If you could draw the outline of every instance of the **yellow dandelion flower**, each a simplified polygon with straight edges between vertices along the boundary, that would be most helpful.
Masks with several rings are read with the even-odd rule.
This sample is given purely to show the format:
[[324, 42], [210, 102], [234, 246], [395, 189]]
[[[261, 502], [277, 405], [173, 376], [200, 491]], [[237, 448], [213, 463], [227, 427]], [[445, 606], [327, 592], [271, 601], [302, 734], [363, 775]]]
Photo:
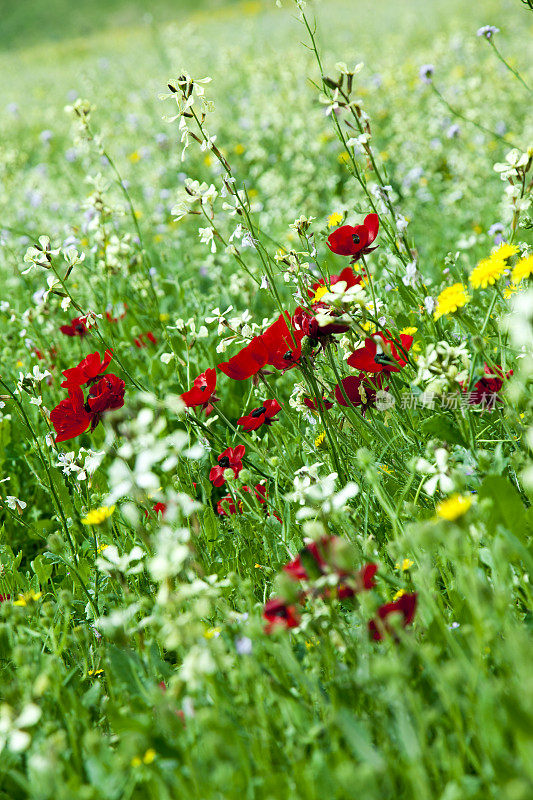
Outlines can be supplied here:
[[234, 150], [235, 154], [240, 155], [241, 155], [245, 152], [245, 148], [243, 144], [239, 143], [237, 143], [234, 148]]
[[159, 316], [160, 321], [164, 323], [169, 321], [169, 314], [165, 312], [161, 312]]
[[145, 753], [143, 759], [144, 764], [150, 764], [154, 761], [156, 756], [156, 752], [153, 748], [149, 748]]
[[21, 367], [23, 366], [23, 362], [20, 360], [19, 359], [16, 363], [16, 366], [20, 368]]
[[328, 228], [336, 227], [340, 224], [343, 218], [342, 214], [338, 212], [334, 212], [329, 215], [327, 219], [327, 224]]
[[466, 289], [462, 283], [457, 283], [444, 289], [439, 295], [437, 299], [437, 306], [434, 315], [434, 319], [437, 320], [444, 315], [454, 313], [460, 308], [466, 305], [471, 298], [466, 294]]
[[259, 569], [263, 569], [263, 566], [258, 563], [255, 563], [254, 566], [254, 568]]
[[211, 166], [213, 162], [213, 158], [212, 157], [208, 152], [204, 157], [203, 161], [205, 166]]
[[480, 234], [483, 232], [483, 228], [478, 224], [474, 224], [476, 225], [473, 225], [473, 230], [476, 234]]
[[31, 590], [23, 594], [18, 594], [18, 599], [12, 605], [24, 607], [28, 606], [31, 602], [35, 602], [39, 600], [42, 596], [42, 592], [35, 592]]
[[406, 327], [401, 330], [400, 333], [401, 334], [414, 336], [418, 329], [417, 327], [412, 326], [410, 327]]
[[393, 471], [388, 465], [382, 464], [379, 468], [382, 472], [389, 475], [393, 475], [394, 474]]
[[401, 598], [406, 593], [404, 589], [400, 589], [394, 594], [393, 599], [394, 603], [395, 602]]
[[499, 246], [491, 251], [491, 259], [494, 259], [498, 261], [507, 259], [519, 252], [519, 248], [515, 245], [504, 242], [502, 242]]
[[344, 164], [349, 163], [350, 159], [349, 153], [345, 151], [342, 152], [337, 155], [337, 159], [340, 164]]
[[323, 444], [325, 440], [326, 435], [325, 431], [322, 431], [316, 438], [314, 442], [315, 448], [320, 448]]
[[137, 756], [135, 756], [131, 761], [131, 766], [136, 767], [137, 767], [141, 766], [142, 762], [141, 758]]
[[81, 521], [84, 525], [96, 525], [100, 524], [110, 517], [113, 513], [115, 509], [115, 505], [109, 506], [111, 507], [103, 506], [97, 509], [91, 510], [86, 515]]
[[141, 157], [140, 153], [136, 150], [128, 155], [128, 159], [129, 159], [131, 163], [137, 163], [140, 161]]
[[517, 292], [519, 287], [512, 283], [505, 287], [503, 294], [504, 299], [509, 299], [513, 294]]
[[405, 558], [400, 562], [397, 562], [395, 565], [396, 569], [398, 569], [402, 571], [406, 571], [410, 569], [413, 565], [415, 563], [411, 559]]
[[469, 280], [474, 288], [487, 288], [488, 285], [493, 285], [502, 276], [506, 269], [506, 264], [504, 260], [491, 256], [491, 257], [480, 261], [469, 276]]
[[472, 497], [456, 494], [438, 504], [436, 510], [437, 516], [448, 521], [455, 521], [465, 514], [472, 505]]
[[523, 280], [530, 277], [533, 273], [533, 255], [530, 255], [518, 261], [512, 270], [511, 277], [514, 284], [518, 284]]

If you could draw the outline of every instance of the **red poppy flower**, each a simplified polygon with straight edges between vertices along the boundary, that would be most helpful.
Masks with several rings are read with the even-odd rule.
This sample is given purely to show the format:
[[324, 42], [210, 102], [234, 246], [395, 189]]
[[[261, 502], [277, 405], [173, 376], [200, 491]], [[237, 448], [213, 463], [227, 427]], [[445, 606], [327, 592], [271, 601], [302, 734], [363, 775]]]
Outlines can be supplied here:
[[263, 425], [270, 425], [275, 419], [275, 415], [282, 409], [277, 400], [266, 400], [260, 407], [256, 408], [247, 415], [238, 419], [237, 424], [242, 426], [247, 433], [258, 429]]
[[355, 226], [345, 225], [338, 228], [329, 235], [327, 242], [328, 246], [333, 253], [345, 256], [352, 256], [354, 260], [375, 249], [370, 247], [376, 238], [379, 228], [379, 219], [377, 214], [370, 214], [365, 217], [362, 225]]
[[244, 380], [256, 374], [265, 366], [268, 360], [268, 352], [261, 336], [257, 336], [249, 344], [227, 362], [218, 364], [218, 368], [227, 376], [235, 380]]
[[300, 622], [300, 618], [294, 605], [289, 605], [280, 599], [275, 598], [268, 601], [264, 607], [263, 612], [263, 617], [267, 622], [265, 629], [267, 633], [271, 633], [276, 626], [280, 626], [286, 628], [293, 628], [298, 626]]
[[187, 407], [192, 408], [200, 406], [208, 415], [212, 409], [212, 403], [216, 402], [220, 399], [215, 397], [214, 393], [216, 386], [216, 370], [213, 368], [209, 368], [195, 379], [193, 383], [193, 387], [188, 391], [182, 394], [181, 398]]
[[[310, 397], [303, 397], [302, 400], [305, 406], [312, 411], [318, 411], [319, 405], [316, 400]], [[322, 407], [326, 409], [332, 408], [334, 404], [330, 401], [323, 397], [322, 398]]]
[[136, 347], [140, 348], [144, 348], [148, 346], [148, 341], [155, 345], [157, 344], [157, 340], [153, 333], [149, 332], [141, 333], [137, 338], [134, 339], [134, 343]]
[[374, 405], [376, 397], [377, 391], [382, 388], [382, 380], [381, 375], [377, 375], [372, 381], [363, 373], [358, 376], [349, 376], [340, 381], [344, 390], [344, 394], [341, 389], [341, 385], [335, 386], [335, 396], [338, 403], [346, 408], [350, 406], [343, 395], [345, 394], [353, 406], [362, 406], [363, 415], [369, 407]]
[[107, 374], [91, 387], [87, 400], [87, 404], [90, 410], [94, 414], [99, 415], [108, 410], [121, 408], [124, 404], [125, 382], [113, 374]]
[[350, 585], [342, 580], [337, 587], [337, 594], [340, 600], [352, 597], [357, 593], [361, 591], [368, 591], [375, 587], [375, 575], [378, 569], [377, 563], [369, 563], [360, 569], [354, 576], [354, 585]]
[[385, 604], [379, 607], [377, 613], [377, 619], [371, 620], [368, 625], [369, 632], [371, 637], [374, 641], [381, 641], [384, 637], [385, 632], [390, 632], [390, 627], [386, 621], [389, 615], [395, 613], [400, 613], [403, 617], [403, 628], [412, 623], [416, 609], [417, 599], [417, 593], [411, 594], [404, 594], [396, 601]]
[[88, 429], [93, 419], [93, 414], [86, 409], [83, 392], [79, 386], [69, 386], [68, 397], [61, 401], [50, 413], [50, 419], [55, 429], [56, 433], [55, 442], [58, 443], [74, 438], [80, 435]]
[[[329, 280], [329, 286], [333, 286], [340, 281], [344, 281], [348, 288], [361, 284], [363, 279], [363, 275], [356, 275], [351, 267], [346, 267], [337, 275], [332, 275]], [[309, 297], [313, 298], [319, 288], [326, 285], [324, 279], [321, 279], [312, 285], [312, 290], [308, 290]]]
[[11, 598], [10, 594], [0, 594], [0, 603], [3, 602], [10, 600]]
[[297, 365], [301, 355], [301, 343], [304, 335], [303, 331], [294, 328], [291, 318], [286, 311], [284, 314], [280, 314], [278, 318], [260, 337], [266, 347], [268, 355], [266, 363], [283, 372]]
[[366, 339], [364, 347], [357, 350], [346, 360], [351, 367], [361, 371], [374, 373], [385, 372], [397, 372], [408, 363], [402, 350], [409, 351], [413, 342], [413, 337], [402, 333], [399, 337], [403, 350], [399, 349], [392, 340], [386, 338], [383, 333], [379, 332], [372, 337]]
[[468, 403], [472, 405], [481, 405], [486, 408], [490, 409], [494, 408], [495, 402], [502, 402], [498, 394], [504, 384], [504, 381], [509, 379], [513, 374], [513, 370], [508, 371], [505, 376], [500, 365], [492, 368], [485, 362], [484, 367], [485, 376], [478, 381], [474, 386], [468, 397]]
[[64, 334], [70, 337], [74, 337], [77, 336], [82, 338], [88, 334], [89, 330], [86, 324], [86, 317], [79, 317], [73, 319], [70, 325], [64, 325], [60, 326], [60, 331]]
[[243, 467], [242, 460], [245, 453], [245, 445], [240, 445], [235, 448], [227, 448], [217, 459], [218, 463], [216, 467], [211, 468], [209, 475], [209, 479], [215, 487], [221, 487], [225, 482], [224, 471], [230, 467], [233, 471], [236, 478]]
[[76, 367], [62, 371], [66, 379], [60, 385], [65, 388], [70, 388], [74, 386], [81, 386], [85, 384], [94, 382], [105, 372], [112, 358], [112, 350], [106, 350], [102, 361], [98, 352], [90, 354], [83, 359]]

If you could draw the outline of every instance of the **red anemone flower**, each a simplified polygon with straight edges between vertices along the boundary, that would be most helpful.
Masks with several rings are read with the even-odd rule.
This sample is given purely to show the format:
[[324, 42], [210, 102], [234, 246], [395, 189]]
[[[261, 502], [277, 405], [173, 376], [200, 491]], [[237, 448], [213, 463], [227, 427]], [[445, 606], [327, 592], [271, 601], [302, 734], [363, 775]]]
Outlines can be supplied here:
[[247, 415], [238, 419], [237, 424], [242, 426], [246, 432], [255, 431], [263, 425], [269, 425], [276, 421], [275, 416], [281, 409], [281, 405], [275, 400], [270, 399], [265, 401], [260, 407], [256, 408]]
[[355, 226], [345, 225], [338, 228], [329, 235], [327, 242], [328, 246], [333, 253], [345, 256], [352, 256], [354, 261], [363, 255], [370, 252], [376, 248], [369, 247], [376, 238], [379, 228], [379, 220], [378, 215], [373, 213], [366, 216], [362, 225]]
[[[331, 276], [328, 285], [332, 286], [340, 281], [344, 281], [348, 288], [361, 284], [363, 279], [363, 275], [356, 275], [351, 267], [347, 267], [342, 270], [340, 274]], [[307, 290], [310, 298], [313, 298], [319, 288], [326, 285], [324, 279], [321, 279], [317, 282], [312, 284], [312, 289]]]
[[198, 376], [194, 381], [191, 389], [181, 395], [181, 398], [188, 408], [200, 407], [205, 411], [207, 417], [213, 408], [212, 404], [220, 399], [213, 395], [216, 387], [216, 372], [215, 368], [208, 368], [205, 372]]
[[227, 361], [218, 364], [218, 368], [226, 375], [235, 380], [244, 380], [256, 374], [266, 365], [268, 358], [268, 352], [261, 336], [257, 336], [244, 348], [238, 353]]
[[50, 419], [56, 431], [55, 443], [59, 443], [76, 437], [80, 435], [88, 429], [93, 419], [93, 414], [86, 409], [83, 392], [79, 386], [69, 386], [68, 398], [61, 401], [50, 413]]
[[267, 623], [265, 629], [267, 633], [271, 633], [274, 628], [278, 626], [285, 628], [293, 628], [298, 626], [300, 622], [300, 618], [294, 605], [289, 605], [281, 599], [273, 598], [266, 603], [263, 610], [263, 617]]
[[[344, 407], [349, 407], [350, 403], [354, 406], [362, 406], [363, 414], [370, 407], [374, 405], [376, 397], [377, 391], [382, 388], [382, 380], [381, 375], [377, 375], [372, 381], [363, 373], [358, 376], [349, 376], [343, 379], [340, 384], [335, 387], [335, 394], [337, 402]], [[345, 395], [351, 403], [346, 402]], [[341, 384], [344, 392], [341, 390]]]
[[60, 331], [64, 334], [70, 337], [74, 337], [77, 336], [82, 338], [88, 334], [89, 330], [86, 324], [86, 317], [79, 317], [72, 319], [70, 325], [64, 325], [60, 326]]
[[375, 373], [384, 372], [397, 372], [405, 366], [407, 362], [403, 351], [409, 351], [413, 342], [413, 337], [402, 333], [399, 337], [403, 350], [399, 349], [391, 339], [387, 339], [381, 331], [372, 337], [366, 339], [363, 347], [358, 349], [347, 359], [347, 363], [353, 368], [367, 372]]
[[63, 371], [66, 380], [61, 383], [61, 387], [69, 388], [95, 382], [107, 369], [112, 358], [112, 350], [106, 350], [102, 361], [98, 352], [90, 354], [83, 359], [76, 367]]
[[227, 448], [217, 459], [218, 463], [217, 466], [211, 468], [209, 475], [209, 479], [215, 487], [221, 487], [225, 482], [224, 471], [230, 467], [233, 471], [236, 478], [243, 467], [242, 463], [242, 459], [245, 453], [245, 445], [240, 445], [235, 448]]
[[377, 613], [377, 619], [370, 620], [368, 627], [371, 638], [375, 641], [381, 641], [384, 637], [385, 632], [390, 633], [390, 627], [386, 620], [389, 615], [395, 613], [400, 613], [403, 617], [402, 623], [404, 628], [412, 623], [415, 613], [417, 601], [417, 593], [403, 595], [396, 601], [385, 604], [379, 607]]
[[99, 415], [108, 410], [121, 408], [124, 404], [125, 382], [113, 374], [107, 374], [91, 387], [87, 400], [87, 404], [90, 410], [94, 414]]
[[498, 394], [504, 384], [504, 381], [509, 379], [513, 373], [512, 369], [504, 375], [501, 366], [496, 366], [492, 369], [485, 361], [484, 368], [485, 374], [474, 386], [468, 397], [468, 403], [471, 405], [481, 405], [486, 408], [490, 409], [494, 408], [495, 402], [502, 402]]
[[260, 337], [266, 347], [268, 355], [267, 360], [268, 364], [283, 372], [297, 365], [301, 355], [301, 343], [304, 335], [303, 331], [296, 329], [292, 323], [291, 317], [285, 312], [279, 316], [277, 320], [271, 325], [266, 330]]

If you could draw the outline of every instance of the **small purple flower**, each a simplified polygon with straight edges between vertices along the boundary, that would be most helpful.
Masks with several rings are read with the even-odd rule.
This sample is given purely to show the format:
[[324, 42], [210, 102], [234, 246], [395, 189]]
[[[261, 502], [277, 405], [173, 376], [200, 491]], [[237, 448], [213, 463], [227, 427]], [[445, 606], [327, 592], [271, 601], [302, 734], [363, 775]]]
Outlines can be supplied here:
[[494, 26], [490, 25], [485, 25], [478, 29], [477, 34], [478, 37], [483, 37], [489, 40], [496, 34], [501, 30]]
[[434, 71], [434, 65], [429, 64], [425, 64], [420, 67], [419, 73], [419, 77], [422, 82], [426, 84], [432, 84], [432, 78]]
[[459, 125], [456, 124], [452, 124], [448, 129], [446, 133], [447, 138], [450, 139], [457, 138], [460, 134], [460, 129]]

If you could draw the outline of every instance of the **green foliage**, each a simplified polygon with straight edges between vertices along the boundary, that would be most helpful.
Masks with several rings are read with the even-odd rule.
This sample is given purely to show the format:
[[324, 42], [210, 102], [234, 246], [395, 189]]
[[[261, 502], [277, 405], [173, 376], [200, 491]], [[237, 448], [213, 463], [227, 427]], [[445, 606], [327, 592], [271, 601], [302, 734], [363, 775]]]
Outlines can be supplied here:
[[[66, 5], [13, 3], [2, 35], [17, 52], [2, 54], [4, 122], [0, 151], [0, 775], [0, 797], [39, 800], [169, 800], [176, 797], [264, 800], [342, 798], [413, 800], [529, 800], [533, 791], [532, 460], [533, 298], [515, 271], [531, 257], [531, 129], [523, 8], [499, 3], [328, 1], [314, 8], [276, 9], [273, 3], [153, 3], [154, 24], [136, 25], [147, 5], [130, 1]], [[270, 363], [252, 380], [231, 380], [219, 370], [211, 414], [179, 401], [198, 375], [228, 359], [297, 305], [317, 319], [326, 307], [347, 330], [304, 336], [297, 366], [284, 372]], [[124, 406], [91, 419], [94, 428], [57, 444], [51, 410], [67, 397], [61, 372], [108, 348], [114, 351], [108, 371], [125, 381]], [[329, 291], [318, 308], [309, 301], [320, 278], [327, 284], [351, 262], [327, 247], [327, 238], [341, 223], [358, 224], [373, 210], [380, 216], [378, 248], [355, 263], [365, 294]], [[396, 344], [376, 351], [377, 365], [400, 365], [343, 406], [339, 380], [358, 374], [345, 360], [379, 331]], [[245, 444], [241, 470], [217, 487], [209, 474], [223, 450]], [[272, 424], [245, 433], [237, 420], [276, 397], [282, 406]], [[500, 27], [502, 61], [476, 30], [489, 21]], [[465, 288], [464, 305], [444, 307], [442, 291], [460, 282]], [[387, 614], [388, 605], [417, 594], [415, 615]], [[495, 281], [479, 287], [471, 274], [482, 258]], [[83, 316], [87, 335], [69, 337], [59, 329]], [[504, 257], [491, 254], [499, 235], [515, 247]], [[434, 63], [433, 85], [419, 81], [420, 66]], [[284, 617], [274, 625], [267, 609], [278, 598]], [[96, 379], [82, 386], [86, 411]], [[488, 409], [474, 393], [493, 395]]]

